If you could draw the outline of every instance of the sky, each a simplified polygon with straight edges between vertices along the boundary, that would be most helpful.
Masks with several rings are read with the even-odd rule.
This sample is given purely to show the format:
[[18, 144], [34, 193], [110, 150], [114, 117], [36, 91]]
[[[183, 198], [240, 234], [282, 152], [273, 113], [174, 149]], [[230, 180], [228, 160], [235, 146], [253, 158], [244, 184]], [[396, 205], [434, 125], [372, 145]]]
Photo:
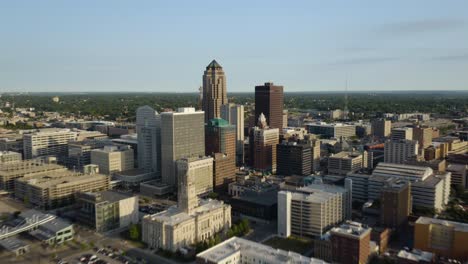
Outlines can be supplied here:
[[254, 92], [254, 86], [268, 81], [284, 86], [285, 91], [344, 91], [346, 81], [349, 91], [420, 90], [468, 90], [468, 0], [397, 0], [389, 1], [361, 0], [247, 1], [193, 1], [158, 1], [82, 0], [78, 1], [20, 0], [0, 1], [0, 92], [86, 92], [90, 91], [113, 92], [139, 91], [144, 92], [198, 92], [205, 66], [215, 59], [222, 65], [227, 76], [227, 92]]

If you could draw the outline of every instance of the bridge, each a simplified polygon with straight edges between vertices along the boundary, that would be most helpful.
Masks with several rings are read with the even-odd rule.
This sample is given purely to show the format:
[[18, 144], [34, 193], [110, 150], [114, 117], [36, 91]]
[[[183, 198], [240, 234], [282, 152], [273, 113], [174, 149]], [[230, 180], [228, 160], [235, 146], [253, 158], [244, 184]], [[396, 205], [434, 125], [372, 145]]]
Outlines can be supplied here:
[[0, 229], [0, 240], [2, 240], [14, 236], [23, 232], [30, 231], [35, 229], [41, 225], [53, 220], [57, 217], [51, 214], [45, 214], [35, 210], [30, 210], [20, 214], [20, 220], [16, 222], [14, 227], [6, 226], [2, 226]]

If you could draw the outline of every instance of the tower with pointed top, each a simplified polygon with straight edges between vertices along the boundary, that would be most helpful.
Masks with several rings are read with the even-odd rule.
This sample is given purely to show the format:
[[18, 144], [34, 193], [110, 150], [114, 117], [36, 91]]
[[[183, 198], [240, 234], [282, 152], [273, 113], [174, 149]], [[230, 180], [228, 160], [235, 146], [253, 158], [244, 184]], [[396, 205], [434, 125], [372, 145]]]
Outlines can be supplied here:
[[205, 124], [211, 119], [217, 118], [221, 118], [221, 106], [228, 103], [227, 96], [226, 81], [226, 77], [224, 71], [220, 64], [213, 60], [206, 68], [204, 72], [203, 79], [202, 104], [202, 108], [205, 113]]

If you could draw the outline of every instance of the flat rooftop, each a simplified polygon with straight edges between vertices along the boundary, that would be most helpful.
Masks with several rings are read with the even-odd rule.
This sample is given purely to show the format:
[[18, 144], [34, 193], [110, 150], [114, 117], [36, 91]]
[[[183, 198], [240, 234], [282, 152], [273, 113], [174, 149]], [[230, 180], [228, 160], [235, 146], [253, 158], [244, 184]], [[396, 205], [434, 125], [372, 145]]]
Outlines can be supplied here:
[[306, 257], [297, 253], [273, 248], [266, 245], [241, 238], [233, 237], [225, 241], [198, 254], [197, 258], [213, 263], [217, 263], [239, 252], [241, 255], [248, 256], [258, 256], [262, 260], [266, 260], [272, 263], [285, 263], [308, 264], [323, 264], [328, 262], [318, 259]]
[[49, 171], [45, 172], [41, 172], [37, 173], [27, 174], [22, 178], [17, 180], [23, 182], [33, 185], [37, 187], [44, 188], [58, 185], [77, 184], [83, 182], [93, 181], [97, 179], [101, 179], [108, 178], [108, 176], [100, 174], [87, 174], [79, 173], [71, 171]]
[[356, 238], [360, 238], [366, 235], [371, 232], [371, 228], [368, 227], [360, 223], [351, 221], [347, 221], [347, 222], [343, 224], [338, 227], [335, 227], [330, 230], [331, 234], [335, 234], [344, 235]]
[[419, 224], [425, 224], [430, 225], [428, 224], [442, 225], [450, 227], [453, 227], [456, 231], [467, 232], [468, 232], [468, 224], [452, 221], [440, 219], [425, 217], [419, 217], [417, 221], [414, 223]]
[[430, 263], [432, 260], [434, 256], [434, 254], [429, 252], [413, 249], [413, 251], [400, 250], [397, 255], [398, 257], [399, 258], [413, 261], [417, 262], [424, 261], [428, 263]]

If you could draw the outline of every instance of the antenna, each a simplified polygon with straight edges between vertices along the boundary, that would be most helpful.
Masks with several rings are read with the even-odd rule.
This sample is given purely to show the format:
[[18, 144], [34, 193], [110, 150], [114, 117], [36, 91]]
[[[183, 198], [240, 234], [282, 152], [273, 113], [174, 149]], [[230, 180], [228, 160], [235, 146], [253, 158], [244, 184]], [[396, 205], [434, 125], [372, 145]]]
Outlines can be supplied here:
[[347, 120], [349, 116], [348, 103], [348, 80], [346, 77], [345, 83], [345, 87], [344, 104], [343, 115], [343, 119]]

